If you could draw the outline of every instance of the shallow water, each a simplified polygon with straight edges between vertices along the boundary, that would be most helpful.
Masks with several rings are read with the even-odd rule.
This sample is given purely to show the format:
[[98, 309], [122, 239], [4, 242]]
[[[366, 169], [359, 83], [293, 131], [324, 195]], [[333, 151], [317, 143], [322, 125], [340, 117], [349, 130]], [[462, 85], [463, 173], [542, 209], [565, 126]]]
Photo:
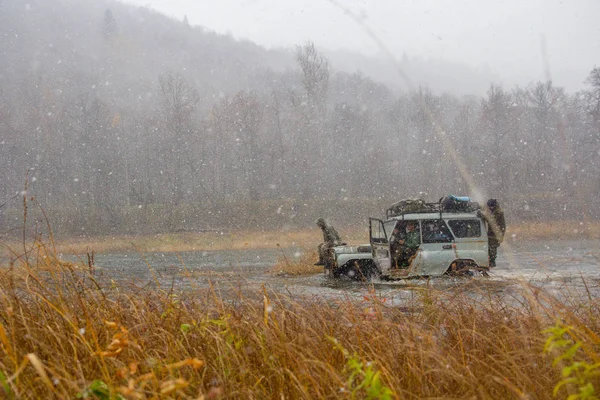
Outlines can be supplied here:
[[289, 259], [299, 255], [296, 249], [272, 249], [170, 253], [124, 253], [95, 255], [96, 275], [102, 280], [114, 280], [120, 284], [134, 288], [151, 287], [186, 289], [216, 287], [226, 296], [235, 292], [259, 293], [263, 286], [269, 290], [295, 297], [335, 300], [340, 299], [360, 299], [374, 294], [390, 304], [404, 304], [418, 295], [419, 289], [428, 286], [450, 291], [467, 291], [477, 298], [492, 295], [509, 296], [525, 283], [543, 288], [548, 292], [564, 298], [582, 298], [600, 295], [600, 241], [595, 240], [551, 241], [507, 242], [500, 247], [496, 268], [491, 271], [489, 277], [463, 278], [445, 277], [384, 282], [376, 279], [368, 283], [329, 279], [324, 274], [296, 277], [275, 275], [269, 271], [283, 252]]

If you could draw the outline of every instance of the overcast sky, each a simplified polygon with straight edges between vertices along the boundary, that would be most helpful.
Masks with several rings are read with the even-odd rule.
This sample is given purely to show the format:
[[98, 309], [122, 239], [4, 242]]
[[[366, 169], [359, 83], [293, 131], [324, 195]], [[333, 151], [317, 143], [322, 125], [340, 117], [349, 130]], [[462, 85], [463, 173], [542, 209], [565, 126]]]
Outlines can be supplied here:
[[[556, 81], [571, 86], [582, 80], [595, 65], [600, 66], [600, 0], [336, 0], [361, 17], [363, 21], [393, 53], [400, 57], [404, 51], [411, 57], [436, 58], [462, 63], [477, 68], [487, 67], [505, 77], [526, 81], [544, 79], [545, 74], [541, 47], [544, 40], [551, 77]], [[311, 40], [319, 47], [331, 49], [351, 49], [367, 54], [377, 54], [381, 51], [362, 27], [347, 16], [342, 10], [329, 0], [123, 0], [129, 3], [151, 7], [179, 19], [187, 15], [191, 25], [200, 25], [220, 33], [229, 33], [238, 38], [245, 38], [267, 47], [291, 46]], [[560, 82], [569, 78], [573, 83]]]

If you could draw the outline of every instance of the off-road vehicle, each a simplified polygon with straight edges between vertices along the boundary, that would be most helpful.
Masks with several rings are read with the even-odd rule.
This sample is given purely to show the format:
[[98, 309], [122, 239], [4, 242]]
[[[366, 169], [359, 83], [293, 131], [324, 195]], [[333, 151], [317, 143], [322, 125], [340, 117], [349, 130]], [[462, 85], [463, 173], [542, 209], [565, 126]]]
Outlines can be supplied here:
[[[470, 274], [481, 273], [485, 275], [488, 268], [488, 242], [486, 225], [479, 213], [479, 205], [463, 197], [448, 196], [435, 203], [428, 203], [422, 200], [404, 200], [394, 204], [386, 210], [385, 219], [370, 218], [370, 243], [356, 246], [335, 246], [325, 266], [327, 272], [334, 277], [346, 275], [356, 279], [362, 279], [377, 275], [384, 279], [408, 278], [438, 276], [446, 274]], [[408, 258], [401, 240], [406, 237], [407, 226], [412, 222], [418, 238], [417, 246]]]

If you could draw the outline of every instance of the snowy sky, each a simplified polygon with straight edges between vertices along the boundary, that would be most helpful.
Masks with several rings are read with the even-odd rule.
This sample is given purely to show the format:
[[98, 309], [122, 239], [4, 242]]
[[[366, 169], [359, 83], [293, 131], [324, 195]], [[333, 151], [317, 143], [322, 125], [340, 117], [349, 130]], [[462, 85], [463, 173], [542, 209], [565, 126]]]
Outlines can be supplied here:
[[596, 65], [600, 65], [600, 0], [333, 0], [273, 0], [123, 0], [129, 3], [151, 7], [179, 19], [187, 15], [191, 25], [200, 25], [220, 33], [230, 33], [237, 38], [245, 38], [267, 47], [291, 46], [311, 40], [319, 47], [331, 49], [351, 49], [367, 54], [377, 54], [381, 51], [363, 28], [346, 15], [335, 3], [342, 4], [360, 17], [363, 21], [391, 51], [399, 57], [404, 51], [410, 56], [438, 58], [479, 68], [489, 68], [506, 76], [526, 75], [528, 79], [543, 79], [545, 73], [541, 47], [545, 43], [550, 74], [560, 75], [591, 70]]

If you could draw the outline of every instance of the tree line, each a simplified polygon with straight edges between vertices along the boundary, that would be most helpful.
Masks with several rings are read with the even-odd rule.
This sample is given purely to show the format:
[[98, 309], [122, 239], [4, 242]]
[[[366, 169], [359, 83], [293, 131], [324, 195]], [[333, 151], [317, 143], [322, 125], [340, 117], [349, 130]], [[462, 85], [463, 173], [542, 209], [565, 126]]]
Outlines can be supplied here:
[[[285, 204], [287, 216], [295, 214], [295, 208], [313, 204], [384, 204], [408, 197], [423, 197], [432, 201], [448, 193], [468, 194], [481, 199], [496, 197], [518, 219], [565, 219], [598, 218], [600, 182], [600, 68], [593, 68], [586, 81], [588, 89], [571, 94], [547, 81], [510, 89], [492, 83], [485, 97], [437, 94], [422, 86], [400, 93], [359, 73], [350, 74], [332, 71], [327, 60], [310, 42], [295, 49], [296, 68], [278, 72], [266, 69], [256, 74], [254, 83], [224, 92], [196, 84], [195, 71], [170, 69], [159, 72], [151, 85], [147, 82], [137, 88], [116, 87], [118, 73], [127, 63], [111, 53], [119, 27], [108, 10], [98, 35], [108, 56], [102, 59], [94, 77], [82, 71], [44, 70], [24, 73], [12, 89], [0, 89], [0, 157], [4, 176], [0, 181], [0, 204], [22, 190], [27, 170], [29, 193], [51, 212], [65, 233], [103, 233], [127, 230], [139, 223], [133, 215], [140, 209], [169, 214], [176, 221], [153, 229], [171, 229], [189, 224], [199, 227], [219, 224], [206, 213], [213, 209], [215, 218], [227, 219], [226, 206], [268, 203], [278, 215], [270, 214], [255, 226], [282, 226], [278, 204]], [[0, 211], [3, 230], [15, 224], [19, 204], [13, 201]], [[233, 226], [241, 228], [250, 226], [239, 220]]]

